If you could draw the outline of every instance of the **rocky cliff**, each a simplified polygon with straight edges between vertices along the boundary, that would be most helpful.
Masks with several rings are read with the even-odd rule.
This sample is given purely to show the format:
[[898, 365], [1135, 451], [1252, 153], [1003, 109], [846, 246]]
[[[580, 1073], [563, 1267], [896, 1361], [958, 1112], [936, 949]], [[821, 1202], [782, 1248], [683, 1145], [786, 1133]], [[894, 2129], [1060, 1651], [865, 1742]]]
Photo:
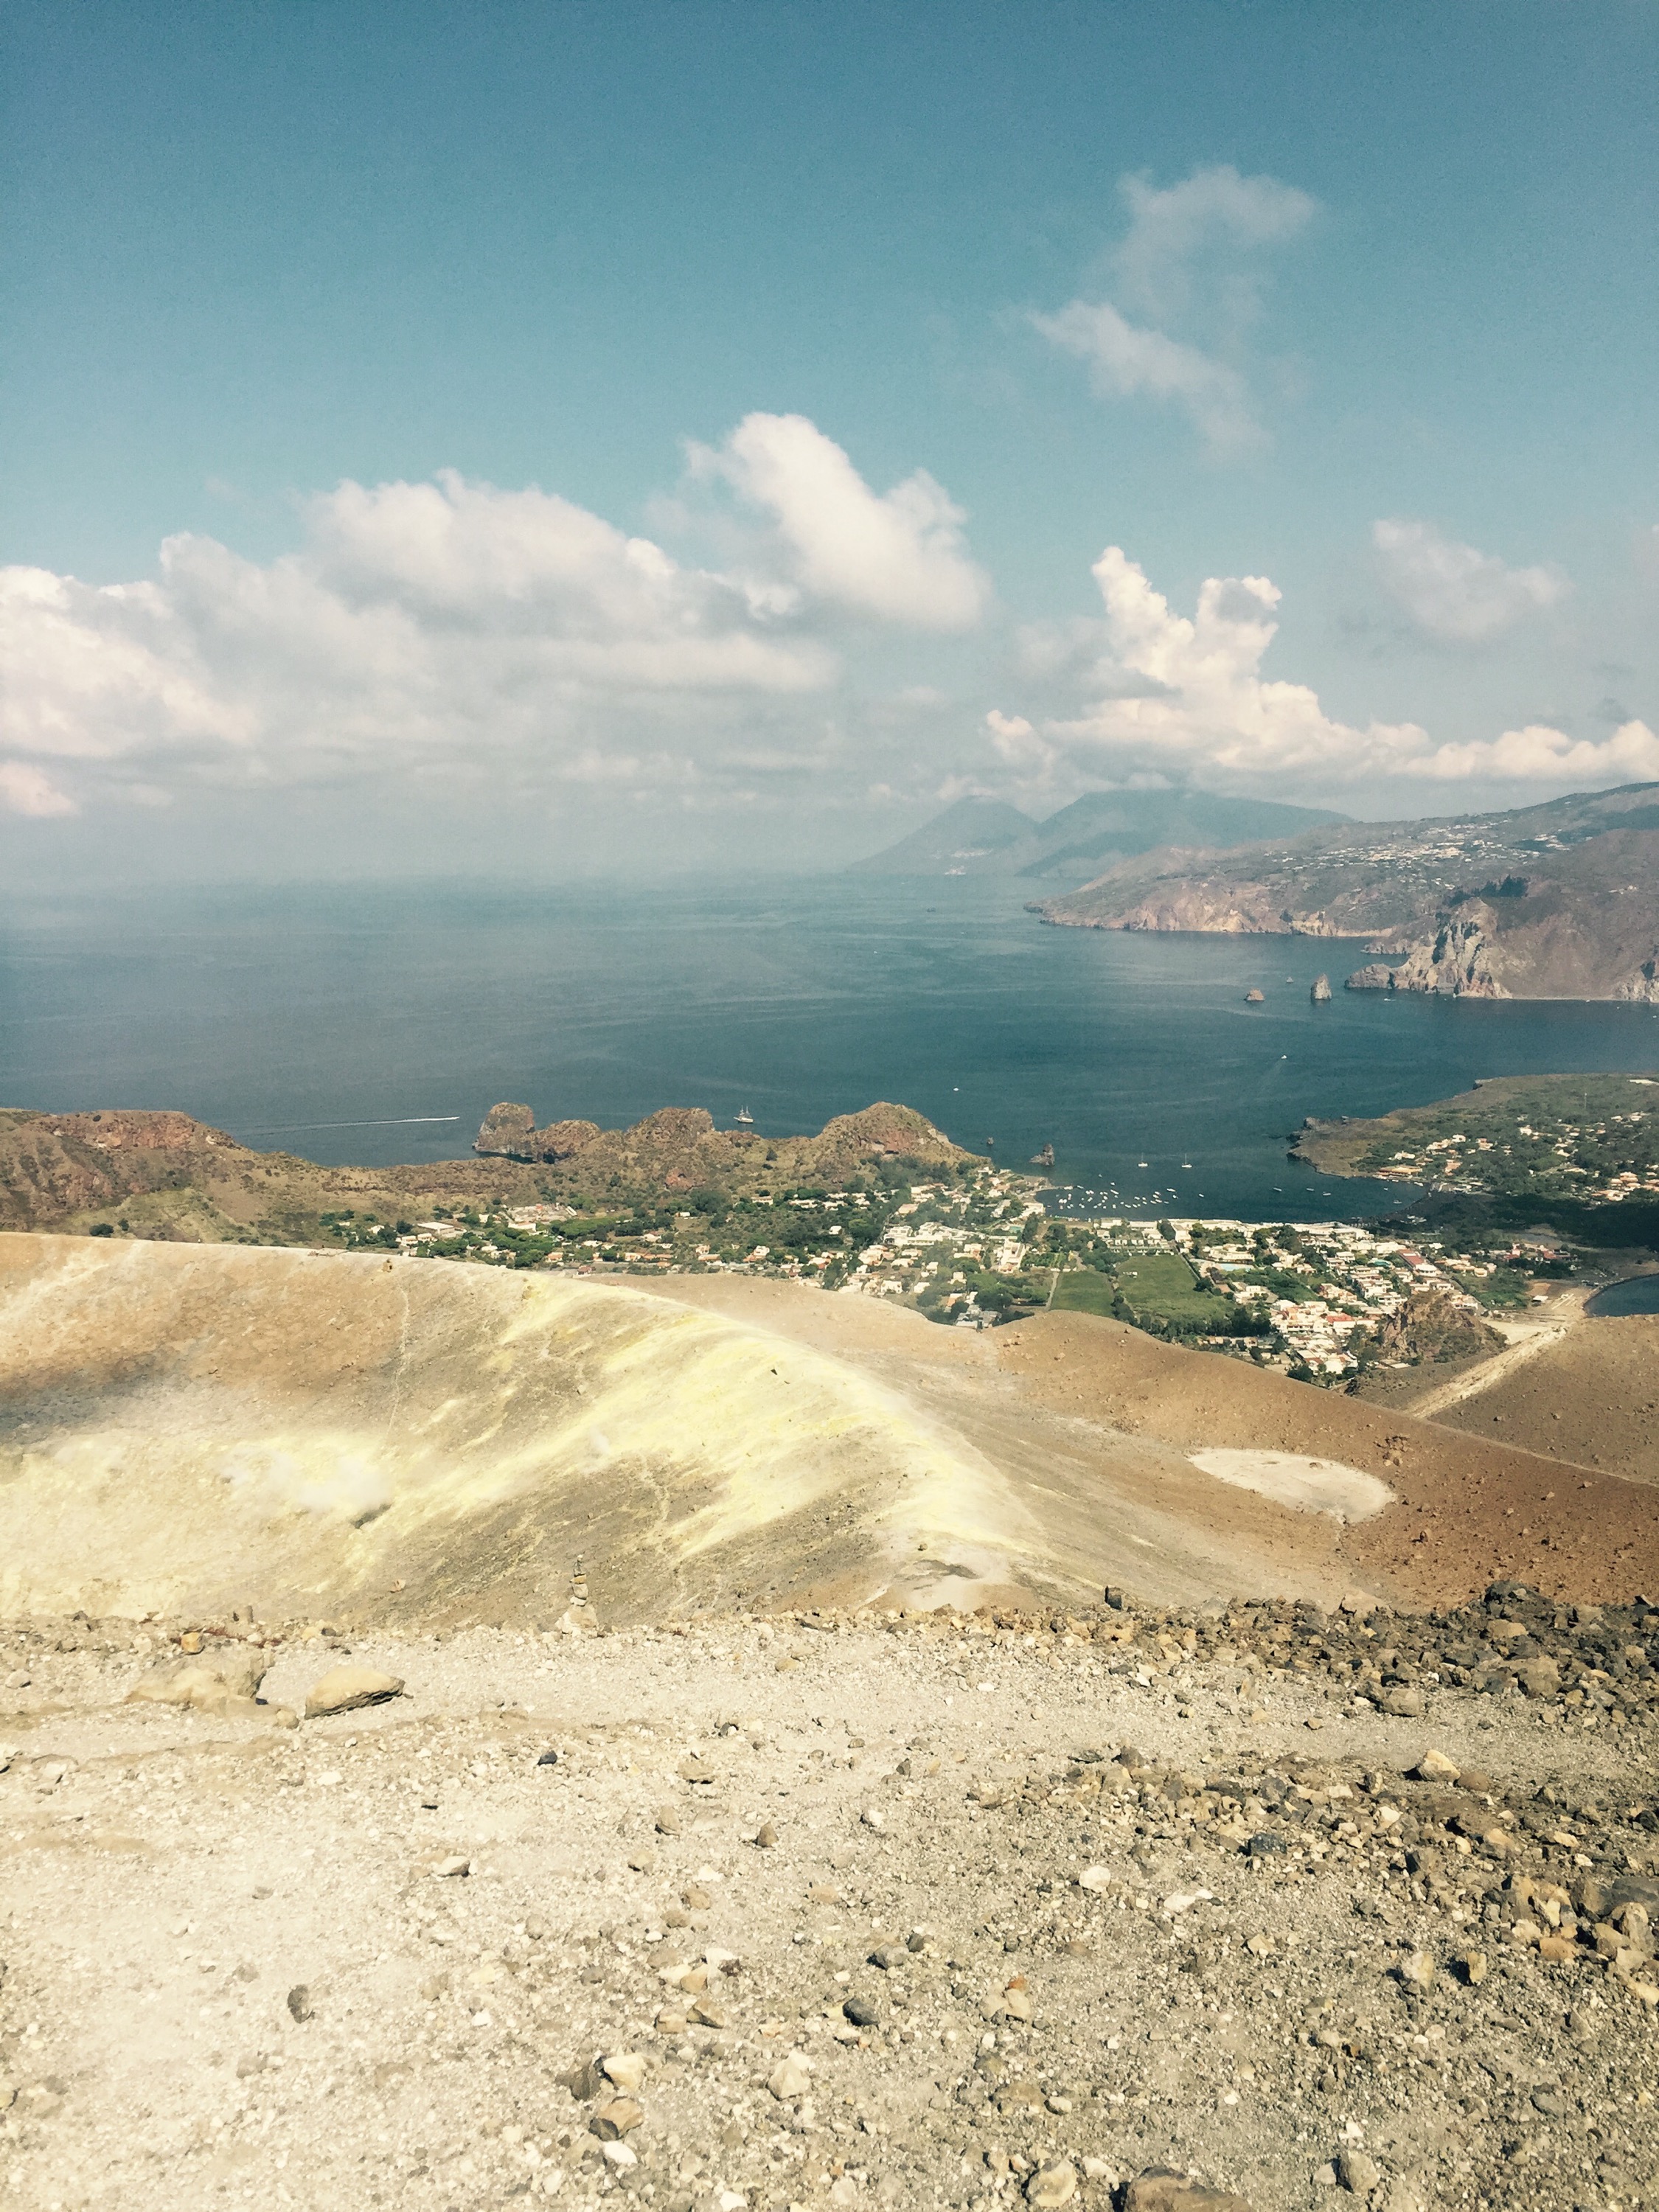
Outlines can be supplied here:
[[586, 1121], [561, 1121], [538, 1130], [529, 1107], [499, 1103], [486, 1117], [475, 1147], [481, 1153], [555, 1165], [562, 1170], [560, 1182], [597, 1194], [617, 1194], [638, 1188], [680, 1192], [706, 1186], [732, 1190], [759, 1182], [840, 1182], [865, 1167], [884, 1161], [908, 1160], [929, 1167], [946, 1166], [969, 1157], [918, 1113], [901, 1105], [879, 1103], [854, 1114], [833, 1118], [817, 1135], [766, 1139], [750, 1131], [720, 1131], [708, 1112], [700, 1109], [663, 1109], [623, 1131], [603, 1131]]
[[1659, 784], [1575, 797], [1508, 813], [1314, 830], [1289, 842], [1200, 855], [1167, 850], [1118, 866], [1079, 891], [1032, 908], [1055, 927], [1367, 938], [1371, 952], [1393, 957], [1355, 970], [1347, 986], [1464, 996], [1614, 999], [1659, 1004]]

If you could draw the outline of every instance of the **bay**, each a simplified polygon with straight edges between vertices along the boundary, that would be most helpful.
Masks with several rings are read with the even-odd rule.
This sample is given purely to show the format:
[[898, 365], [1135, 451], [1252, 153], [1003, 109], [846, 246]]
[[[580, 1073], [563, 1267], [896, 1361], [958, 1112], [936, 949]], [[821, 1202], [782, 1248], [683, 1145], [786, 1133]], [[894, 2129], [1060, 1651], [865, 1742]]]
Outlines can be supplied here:
[[[521, 1099], [544, 1121], [575, 1116], [619, 1126], [664, 1105], [705, 1106], [723, 1125], [745, 1108], [762, 1134], [801, 1132], [883, 1097], [914, 1105], [962, 1144], [1018, 1165], [1052, 1142], [1055, 1179], [1084, 1207], [1309, 1219], [1375, 1213], [1401, 1203], [1397, 1191], [1318, 1176], [1285, 1159], [1287, 1139], [1304, 1115], [1370, 1115], [1449, 1095], [1481, 1076], [1533, 1072], [1651, 1071], [1659, 1066], [1659, 1009], [1603, 1004], [1456, 1001], [1342, 992], [1363, 948], [1330, 941], [1053, 930], [1024, 910], [1028, 887], [984, 880], [827, 878], [711, 884], [332, 885], [0, 901], [0, 1101], [63, 1111], [114, 1106], [181, 1109], [254, 1145], [331, 1163], [419, 1161], [464, 1154], [490, 1103]], [[1332, 1004], [1311, 1005], [1310, 986], [1322, 969], [1335, 986]]]

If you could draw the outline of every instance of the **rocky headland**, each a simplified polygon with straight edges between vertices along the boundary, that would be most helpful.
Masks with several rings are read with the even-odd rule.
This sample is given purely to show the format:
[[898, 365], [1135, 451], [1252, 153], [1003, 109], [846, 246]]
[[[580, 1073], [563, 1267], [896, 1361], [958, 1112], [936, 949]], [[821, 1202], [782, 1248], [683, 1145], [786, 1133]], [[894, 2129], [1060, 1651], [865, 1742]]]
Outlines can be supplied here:
[[1120, 864], [1078, 891], [1034, 906], [1044, 922], [1063, 927], [1366, 939], [1377, 960], [1350, 975], [1347, 986], [1466, 996], [1602, 999], [1659, 1003], [1659, 786], [1642, 785], [1489, 816], [1316, 829], [1283, 844], [1256, 844], [1219, 854], [1164, 850]]

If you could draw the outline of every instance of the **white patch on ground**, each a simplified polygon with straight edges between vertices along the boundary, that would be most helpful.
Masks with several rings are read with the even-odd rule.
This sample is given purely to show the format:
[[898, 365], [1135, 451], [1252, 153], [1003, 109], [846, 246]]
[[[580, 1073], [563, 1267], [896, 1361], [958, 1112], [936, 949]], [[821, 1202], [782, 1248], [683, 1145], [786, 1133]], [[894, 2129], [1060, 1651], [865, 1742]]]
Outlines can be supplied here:
[[1194, 1465], [1225, 1483], [1253, 1491], [1298, 1510], [1325, 1513], [1346, 1524], [1367, 1519], [1395, 1501], [1395, 1492], [1378, 1478], [1340, 1462], [1260, 1449], [1212, 1449], [1188, 1455]]

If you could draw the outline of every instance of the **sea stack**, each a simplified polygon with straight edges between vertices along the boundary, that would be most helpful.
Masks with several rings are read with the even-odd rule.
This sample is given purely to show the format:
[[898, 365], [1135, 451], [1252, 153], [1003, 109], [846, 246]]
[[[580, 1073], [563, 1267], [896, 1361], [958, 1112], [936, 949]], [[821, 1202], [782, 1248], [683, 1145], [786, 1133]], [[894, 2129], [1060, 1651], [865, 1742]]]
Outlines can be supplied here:
[[1322, 972], [1316, 979], [1311, 988], [1310, 997], [1314, 1004], [1329, 1003], [1332, 1000], [1333, 994], [1328, 975]]
[[1261, 989], [1252, 988], [1244, 995], [1246, 1004], [1260, 1004], [1264, 1002], [1264, 994]]

